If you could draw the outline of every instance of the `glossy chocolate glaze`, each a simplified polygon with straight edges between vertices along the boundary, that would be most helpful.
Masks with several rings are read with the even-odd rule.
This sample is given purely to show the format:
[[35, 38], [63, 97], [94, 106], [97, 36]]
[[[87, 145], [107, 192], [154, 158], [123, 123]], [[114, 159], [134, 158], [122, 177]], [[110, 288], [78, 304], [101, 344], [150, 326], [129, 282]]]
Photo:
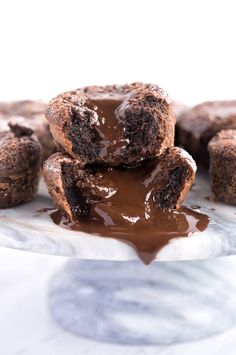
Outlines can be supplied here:
[[186, 181], [181, 179], [177, 180], [172, 178], [172, 174], [175, 174], [175, 169], [181, 166], [177, 155], [175, 160], [171, 162], [159, 162], [155, 159], [143, 162], [142, 164], [134, 168], [112, 168], [98, 171], [93, 173], [94, 182], [89, 188], [89, 201], [90, 205], [89, 216], [80, 218], [78, 223], [72, 223], [59, 212], [53, 212], [51, 216], [54, 222], [64, 227], [97, 235], [108, 237], [116, 238], [129, 243], [134, 246], [143, 262], [147, 264], [151, 262], [155, 257], [157, 252], [173, 238], [181, 237], [185, 237], [195, 232], [204, 230], [207, 226], [209, 221], [208, 216], [189, 209], [185, 207], [171, 211], [157, 207], [160, 202], [161, 191], [166, 190], [167, 196], [169, 193], [167, 188], [171, 181], [175, 184], [170, 188], [170, 193], [178, 199], [178, 194], [181, 189], [179, 184], [185, 185]]
[[[104, 219], [104, 223], [112, 224], [126, 223], [126, 221], [133, 223], [142, 220], [150, 220], [157, 206], [164, 208], [172, 208], [176, 206], [175, 200], [178, 201], [181, 188], [187, 184], [185, 180], [186, 176], [186, 167], [182, 164], [178, 155], [171, 161], [165, 159], [161, 160], [157, 159], [147, 160], [135, 167], [108, 168], [103, 170], [99, 168], [92, 173], [92, 179], [93, 181], [88, 190], [88, 198], [90, 205], [90, 215]], [[106, 222], [105, 216], [107, 213], [111, 216], [113, 222]], [[167, 199], [170, 199], [171, 193], [173, 205], [169, 206]]]
[[133, 246], [143, 263], [150, 264], [155, 258], [158, 251], [163, 247], [168, 244], [170, 240], [180, 237], [187, 237], [196, 232], [202, 231], [206, 229], [210, 220], [207, 215], [194, 211], [185, 207], [182, 207], [176, 211], [164, 211], [159, 208], [157, 208], [153, 211], [152, 218], [147, 220], [143, 219], [133, 223], [129, 221], [112, 224], [112, 218], [107, 211], [104, 219], [100, 218], [102, 214], [97, 208], [98, 217], [93, 216], [85, 219], [81, 219], [80, 223], [71, 223], [61, 212], [57, 210], [53, 212], [50, 211], [50, 215], [54, 223], [68, 229], [85, 232], [94, 235], [118, 239]]
[[86, 107], [96, 112], [97, 115], [96, 120], [95, 128], [100, 142], [100, 152], [101, 158], [105, 157], [109, 154], [112, 160], [121, 155], [123, 149], [125, 149], [128, 142], [124, 137], [123, 128], [124, 130], [124, 125], [118, 111], [122, 108], [121, 106], [123, 103], [130, 95], [114, 93], [98, 93], [91, 96], [85, 103]]

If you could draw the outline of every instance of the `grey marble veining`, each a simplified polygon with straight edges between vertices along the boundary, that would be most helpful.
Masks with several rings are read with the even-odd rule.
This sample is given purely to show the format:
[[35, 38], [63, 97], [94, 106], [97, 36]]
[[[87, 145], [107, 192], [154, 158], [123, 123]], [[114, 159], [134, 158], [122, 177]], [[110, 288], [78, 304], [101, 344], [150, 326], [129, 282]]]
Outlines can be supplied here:
[[174, 262], [154, 263], [147, 267], [136, 261], [121, 262], [103, 261], [83, 261], [75, 260], [68, 263], [66, 268], [60, 271], [52, 280], [49, 287], [49, 303], [52, 316], [63, 328], [77, 335], [93, 339], [116, 343], [131, 344], [157, 344], [161, 345], [179, 343], [206, 337], [225, 331], [236, 323], [236, 311], [235, 284], [231, 282], [230, 273], [226, 264], [223, 260], [217, 259], [213, 262], [203, 261]]
[[[83, 259], [122, 260], [131, 260], [139, 258], [133, 248], [126, 244], [114, 239], [98, 237], [86, 234], [86, 233], [67, 230], [55, 225], [46, 213], [39, 212], [40, 209], [47, 207], [52, 207], [52, 203], [49, 198], [43, 183], [42, 183], [37, 198], [33, 201], [29, 203], [15, 208], [4, 210], [0, 210], [0, 246], [26, 250], [42, 253], [66, 256], [76, 256]], [[197, 210], [210, 216], [210, 223], [207, 229], [200, 233], [195, 233], [191, 236], [187, 238], [180, 238], [173, 240], [159, 251], [157, 255], [157, 260], [180, 260], [199, 259], [236, 254], [236, 208], [220, 203], [215, 203], [206, 198], [211, 194], [208, 181], [206, 175], [199, 175], [196, 182], [184, 204], [188, 206], [196, 205], [201, 207]]]

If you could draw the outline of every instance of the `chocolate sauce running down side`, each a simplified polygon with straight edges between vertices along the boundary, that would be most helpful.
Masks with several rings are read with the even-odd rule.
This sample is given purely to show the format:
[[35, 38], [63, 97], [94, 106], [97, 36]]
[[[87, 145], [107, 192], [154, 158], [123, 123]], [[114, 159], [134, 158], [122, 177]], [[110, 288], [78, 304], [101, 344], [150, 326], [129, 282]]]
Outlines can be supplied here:
[[[84, 218], [80, 218], [79, 223], [70, 223], [68, 219], [59, 212], [55, 212], [51, 213], [51, 217], [55, 223], [63, 227], [92, 234], [114, 238], [127, 242], [133, 246], [144, 263], [148, 264], [154, 259], [158, 251], [172, 239], [179, 237], [186, 237], [195, 232], [202, 231], [207, 227], [209, 221], [208, 216], [189, 209], [185, 207], [182, 207], [176, 211], [169, 211], [156, 207], [155, 197], [159, 189], [163, 189], [171, 179], [169, 170], [165, 161], [161, 163], [155, 159], [142, 163], [139, 167], [118, 169], [112, 168], [94, 173], [94, 177], [95, 185], [89, 190], [90, 210], [89, 217]], [[169, 168], [174, 168], [178, 167], [178, 160], [174, 160], [172, 164]]]
[[72, 223], [58, 210], [49, 214], [55, 224], [59, 225], [62, 227], [76, 231], [80, 231], [95, 235], [117, 239], [127, 243], [133, 246], [143, 263], [150, 264], [155, 259], [156, 255], [161, 248], [168, 244], [170, 240], [180, 237], [189, 237], [192, 233], [205, 230], [208, 226], [209, 220], [208, 216], [189, 209], [186, 207], [182, 207], [177, 211], [165, 212], [160, 209], [157, 209], [154, 218], [147, 223], [143, 222], [135, 224], [109, 225], [105, 225], [95, 218], [87, 220], [83, 219], [80, 223]]
[[110, 156], [112, 160], [121, 155], [123, 149], [126, 147], [127, 143], [126, 139], [124, 137], [123, 132], [124, 126], [119, 116], [118, 112], [122, 103], [130, 96], [125, 94], [105, 93], [97, 93], [97, 94], [86, 100], [85, 106], [97, 113], [97, 119], [96, 124], [94, 127], [97, 132], [99, 138], [101, 151], [100, 153], [101, 157]]

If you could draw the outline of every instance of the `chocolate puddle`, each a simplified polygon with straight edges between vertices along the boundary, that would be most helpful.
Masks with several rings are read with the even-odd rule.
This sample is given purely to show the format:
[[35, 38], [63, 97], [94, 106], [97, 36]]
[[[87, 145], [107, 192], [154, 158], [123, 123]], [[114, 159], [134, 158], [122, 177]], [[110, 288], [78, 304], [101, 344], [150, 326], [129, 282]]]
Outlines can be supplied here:
[[99, 211], [99, 206], [96, 206], [97, 209], [96, 213], [105, 218], [96, 218], [93, 212], [93, 217], [81, 219], [80, 223], [72, 223], [59, 211], [49, 212], [49, 214], [55, 224], [60, 225], [61, 227], [75, 231], [80, 231], [99, 236], [113, 238], [129, 244], [133, 247], [144, 264], [150, 264], [155, 258], [159, 250], [169, 243], [170, 240], [181, 237], [187, 237], [196, 232], [200, 232], [206, 229], [209, 222], [209, 218], [207, 215], [191, 210], [186, 207], [182, 207], [176, 211], [169, 212], [156, 208], [152, 214], [152, 218], [148, 219], [141, 219], [135, 222], [136, 221], [126, 220], [125, 224], [123, 219], [115, 225], [112, 219], [107, 213]]

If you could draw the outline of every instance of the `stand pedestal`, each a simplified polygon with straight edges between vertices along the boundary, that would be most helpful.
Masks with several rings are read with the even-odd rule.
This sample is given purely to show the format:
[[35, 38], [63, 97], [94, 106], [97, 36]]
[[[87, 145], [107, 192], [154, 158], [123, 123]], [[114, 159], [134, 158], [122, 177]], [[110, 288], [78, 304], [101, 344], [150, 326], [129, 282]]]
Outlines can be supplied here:
[[65, 269], [59, 272], [52, 280], [49, 292], [49, 306], [52, 317], [61, 327], [77, 335], [103, 341], [127, 344], [170, 344], [203, 338], [222, 332], [236, 323], [236, 290], [235, 273], [230, 266], [230, 261], [225, 258], [202, 261], [168, 262], [156, 262], [149, 266], [145, 266], [137, 261], [120, 262], [100, 261], [83, 261], [75, 259], [68, 262]]

